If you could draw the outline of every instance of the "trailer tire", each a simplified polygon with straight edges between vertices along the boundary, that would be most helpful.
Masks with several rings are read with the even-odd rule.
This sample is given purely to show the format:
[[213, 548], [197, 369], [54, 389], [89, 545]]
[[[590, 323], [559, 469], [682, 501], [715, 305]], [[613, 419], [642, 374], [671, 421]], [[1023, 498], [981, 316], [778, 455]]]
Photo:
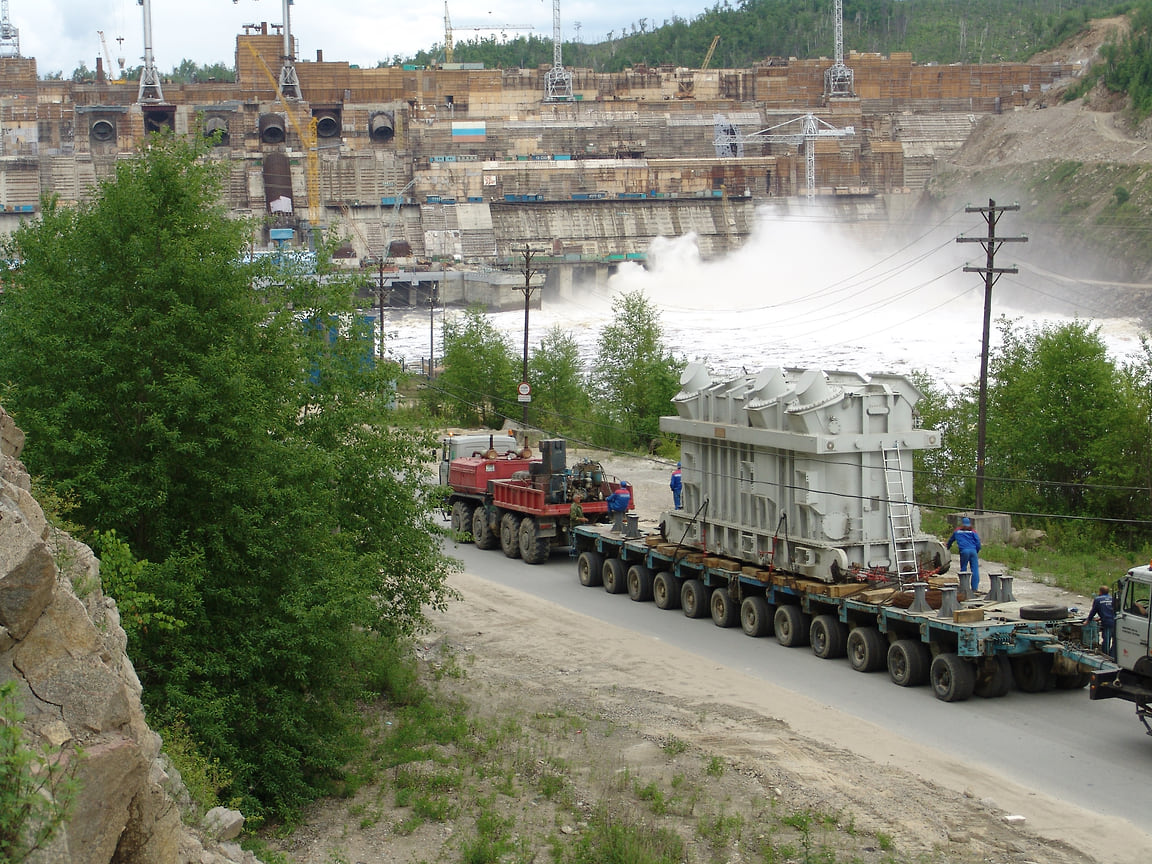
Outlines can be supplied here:
[[983, 698], [998, 698], [1008, 694], [1013, 682], [1013, 672], [1008, 658], [1002, 655], [996, 655], [986, 659], [977, 669], [977, 676], [974, 688], [974, 695]]
[[1050, 603], [1023, 605], [1019, 611], [1019, 615], [1022, 620], [1035, 620], [1040, 621], [1061, 620], [1069, 617], [1069, 611], [1066, 605]]
[[810, 618], [797, 605], [779, 605], [774, 616], [774, 633], [779, 644], [785, 647], [799, 647], [808, 643], [810, 628]]
[[891, 644], [888, 651], [887, 662], [890, 678], [896, 685], [906, 687], [919, 686], [927, 682], [929, 670], [930, 652], [924, 644], [914, 639], [901, 639]]
[[773, 635], [773, 610], [764, 597], [756, 595], [747, 597], [742, 602], [740, 610], [741, 624], [744, 634], [756, 638]]
[[612, 557], [604, 560], [601, 572], [604, 590], [610, 594], [621, 594], [627, 590], [625, 563], [619, 559]]
[[1075, 673], [1066, 675], [1057, 675], [1055, 681], [1056, 689], [1063, 690], [1071, 690], [1082, 689], [1090, 683], [1091, 677], [1091, 673]]
[[599, 587], [602, 583], [603, 556], [599, 553], [594, 551], [585, 551], [580, 554], [577, 561], [577, 571], [580, 584], [584, 587]]
[[681, 603], [684, 615], [689, 618], [701, 618], [709, 613], [708, 590], [699, 579], [689, 579], [684, 581], [681, 590]]
[[520, 522], [518, 534], [518, 541], [521, 557], [527, 564], [539, 564], [548, 560], [551, 549], [551, 540], [547, 537], [539, 537], [538, 532], [538, 524], [534, 516], [525, 516]]
[[1041, 653], [1022, 655], [1013, 659], [1011, 664], [1016, 684], [1022, 692], [1041, 692], [1053, 689], [1056, 683], [1052, 668], [1052, 655]]
[[477, 548], [486, 550], [495, 548], [499, 543], [499, 538], [492, 530], [488, 520], [487, 508], [478, 506], [473, 513], [472, 522], [472, 533], [474, 542]]
[[626, 574], [627, 589], [630, 599], [636, 602], [647, 602], [653, 600], [653, 577], [649, 568], [641, 564], [636, 564], [629, 567]]
[[457, 501], [453, 503], [450, 514], [450, 528], [453, 539], [459, 542], [462, 534], [470, 532], [471, 527], [471, 515], [468, 511], [467, 505], [461, 501]]
[[882, 635], [876, 627], [868, 626], [859, 626], [850, 630], [846, 645], [847, 654], [850, 664], [855, 671], [866, 673], [874, 672], [884, 668], [887, 660], [887, 645]]
[[729, 596], [727, 587], [721, 587], [712, 591], [709, 603], [710, 612], [713, 622], [717, 627], [728, 628], [735, 626], [739, 620], [739, 608], [733, 599]]
[[822, 659], [833, 659], [846, 656], [847, 627], [834, 615], [828, 614], [821, 614], [813, 618], [809, 631], [809, 639], [814, 655]]
[[934, 694], [939, 700], [947, 702], [955, 702], [967, 700], [973, 693], [976, 678], [974, 666], [971, 662], [960, 657], [955, 653], [948, 652], [937, 655], [932, 661], [930, 669], [930, 680]]
[[506, 557], [511, 558], [520, 558], [519, 529], [519, 519], [517, 514], [512, 512], [505, 512], [500, 520], [500, 545]]
[[681, 601], [681, 590], [677, 580], [669, 571], [660, 571], [653, 578], [653, 599], [658, 609], [669, 610], [679, 608]]

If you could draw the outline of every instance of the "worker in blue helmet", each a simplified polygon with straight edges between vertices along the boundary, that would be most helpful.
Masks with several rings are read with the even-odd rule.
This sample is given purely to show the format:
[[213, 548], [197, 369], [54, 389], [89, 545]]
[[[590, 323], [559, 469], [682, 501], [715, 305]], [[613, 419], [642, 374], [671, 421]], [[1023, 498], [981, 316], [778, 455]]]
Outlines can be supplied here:
[[682, 492], [683, 484], [682, 480], [681, 463], [678, 461], [675, 468], [672, 473], [670, 481], [670, 487], [674, 502], [674, 509], [678, 510], [682, 509]]
[[961, 572], [969, 571], [971, 575], [971, 592], [976, 594], [979, 584], [979, 571], [978, 554], [981, 548], [981, 541], [979, 536], [973, 528], [971, 519], [966, 516], [961, 518], [961, 524], [950, 537], [946, 545], [950, 549], [954, 542], [959, 552]]
[[623, 527], [623, 514], [632, 506], [632, 499], [630, 490], [627, 480], [622, 480], [618, 488], [605, 499], [609, 511], [613, 517], [613, 532], [622, 533]]

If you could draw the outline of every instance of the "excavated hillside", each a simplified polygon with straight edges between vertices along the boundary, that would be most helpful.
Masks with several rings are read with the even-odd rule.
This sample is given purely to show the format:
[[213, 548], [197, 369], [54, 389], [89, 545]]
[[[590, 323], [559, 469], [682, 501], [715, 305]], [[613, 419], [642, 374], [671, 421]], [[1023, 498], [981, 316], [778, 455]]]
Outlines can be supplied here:
[[[1045, 300], [1061, 300], [1076, 314], [1131, 316], [1149, 324], [1148, 296], [1152, 286], [1152, 249], [1147, 242], [1147, 224], [1152, 212], [1152, 120], [1134, 125], [1125, 99], [1098, 86], [1084, 98], [1064, 102], [1065, 88], [1039, 94], [1029, 107], [982, 119], [962, 148], [938, 166], [921, 203], [924, 218], [937, 221], [969, 204], [985, 206], [990, 198], [999, 204], [1020, 203], [1020, 212], [1007, 214], [997, 230], [1000, 235], [1028, 235], [1029, 243], [1011, 248], [1011, 260], [1021, 267], [1021, 279], [1043, 284]], [[1036, 60], [1088, 64], [1099, 59], [1101, 46], [1118, 38], [1127, 29], [1127, 18], [1096, 20], [1086, 31]], [[1092, 306], [1083, 305], [1090, 295]]]

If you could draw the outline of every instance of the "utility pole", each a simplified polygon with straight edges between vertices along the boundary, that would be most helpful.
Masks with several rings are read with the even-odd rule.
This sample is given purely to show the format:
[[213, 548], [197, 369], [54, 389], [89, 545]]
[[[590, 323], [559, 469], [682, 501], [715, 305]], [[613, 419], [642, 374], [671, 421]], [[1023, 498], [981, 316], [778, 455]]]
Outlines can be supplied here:
[[533, 288], [530, 280], [540, 271], [532, 269], [532, 261], [534, 256], [539, 254], [539, 250], [533, 250], [526, 244], [522, 252], [523, 258], [523, 264], [524, 286], [513, 289], [524, 293], [524, 330], [522, 380], [518, 388], [518, 399], [523, 405], [522, 427], [527, 435], [529, 404], [531, 400], [531, 390], [528, 378], [529, 322], [530, 301]]
[[378, 293], [380, 340], [379, 356], [383, 359], [384, 353], [384, 317], [385, 297], [384, 274], [384, 253], [382, 250], [378, 258], [378, 283], [377, 287]]
[[428, 373], [428, 380], [431, 381], [434, 376], [434, 312], [436, 308], [438, 300], [438, 285], [433, 284], [429, 296], [430, 324], [430, 349]]
[[996, 268], [994, 262], [996, 253], [1003, 243], [1022, 243], [1028, 240], [1027, 236], [1007, 237], [996, 237], [995, 229], [1001, 214], [1007, 211], [1016, 211], [1020, 209], [1018, 204], [997, 206], [994, 200], [990, 199], [987, 207], [965, 207], [965, 213], [982, 213], [988, 227], [987, 237], [957, 237], [957, 243], [981, 243], [986, 253], [986, 265], [982, 267], [964, 266], [964, 272], [983, 273], [985, 288], [980, 376], [979, 387], [977, 461], [975, 484], [975, 513], [982, 513], [984, 502], [987, 402], [988, 356], [989, 345], [992, 291], [1001, 274], [1019, 272], [1017, 267]]

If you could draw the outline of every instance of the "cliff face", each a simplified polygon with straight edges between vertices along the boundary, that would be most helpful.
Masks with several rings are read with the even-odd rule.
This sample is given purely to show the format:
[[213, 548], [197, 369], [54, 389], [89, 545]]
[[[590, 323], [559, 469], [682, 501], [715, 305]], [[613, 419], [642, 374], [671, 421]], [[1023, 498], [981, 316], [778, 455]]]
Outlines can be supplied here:
[[199, 862], [214, 864], [256, 860], [237, 846], [208, 841], [184, 826], [177, 800], [187, 794], [160, 751], [162, 742], [146, 723], [140, 700], [141, 684], [126, 653], [126, 638], [114, 599], [102, 595], [98, 561], [90, 548], [50, 526], [32, 494], [29, 475], [19, 460], [25, 437], [0, 407], [0, 682], [15, 681], [23, 715], [22, 731], [27, 745], [50, 744], [72, 763], [80, 787], [68, 823], [51, 846], [36, 853], [31, 861], [77, 864], [151, 864], [157, 862]]

